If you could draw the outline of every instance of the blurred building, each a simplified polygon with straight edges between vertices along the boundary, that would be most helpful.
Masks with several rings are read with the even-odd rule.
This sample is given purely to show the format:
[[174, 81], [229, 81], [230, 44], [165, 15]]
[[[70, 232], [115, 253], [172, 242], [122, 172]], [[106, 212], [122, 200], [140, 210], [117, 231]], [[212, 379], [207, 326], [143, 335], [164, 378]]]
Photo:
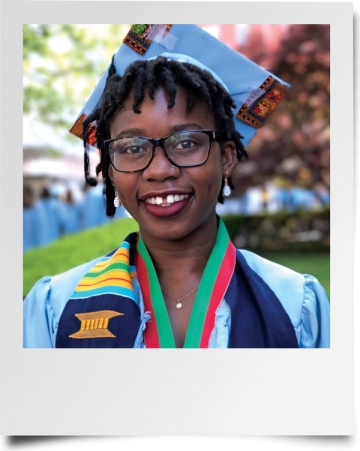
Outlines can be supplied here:
[[52, 151], [49, 151], [46, 146], [30, 146], [25, 144], [23, 148], [23, 175], [24, 183], [30, 184], [34, 190], [35, 196], [39, 197], [43, 187], [56, 185], [65, 187], [74, 186], [82, 187], [84, 178], [83, 173], [83, 157], [81, 153], [69, 155], [58, 155]]

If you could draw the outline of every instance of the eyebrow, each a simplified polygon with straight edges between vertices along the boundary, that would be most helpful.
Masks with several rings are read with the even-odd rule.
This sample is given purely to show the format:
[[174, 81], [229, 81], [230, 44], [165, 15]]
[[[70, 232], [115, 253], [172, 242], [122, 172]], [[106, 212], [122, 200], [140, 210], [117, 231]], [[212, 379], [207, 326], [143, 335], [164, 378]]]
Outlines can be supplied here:
[[[184, 124], [176, 124], [170, 127], [168, 135], [179, 131], [188, 130], [199, 129], [203, 129], [203, 127], [196, 123], [188, 123]], [[145, 136], [144, 134], [144, 130], [140, 128], [128, 128], [130, 129], [123, 130], [118, 133], [114, 138], [114, 139], [119, 138], [126, 136]]]
[[124, 136], [142, 136], [143, 134], [143, 130], [139, 128], [128, 128], [130, 129], [123, 130], [118, 133], [114, 138], [114, 139], [123, 137]]
[[171, 127], [171, 129], [174, 132], [186, 130], [199, 129], [203, 129], [203, 127], [196, 123], [189, 123], [185, 124], [177, 124]]

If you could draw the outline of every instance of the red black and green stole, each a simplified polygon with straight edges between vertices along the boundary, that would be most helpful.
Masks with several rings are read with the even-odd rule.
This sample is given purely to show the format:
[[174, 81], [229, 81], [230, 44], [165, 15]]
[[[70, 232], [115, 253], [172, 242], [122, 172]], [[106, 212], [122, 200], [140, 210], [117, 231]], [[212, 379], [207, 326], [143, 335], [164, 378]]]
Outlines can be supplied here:
[[[220, 220], [215, 244], [204, 271], [194, 303], [189, 322], [184, 344], [184, 348], [208, 348], [210, 335], [215, 325], [216, 311], [224, 297], [233, 274], [236, 260], [236, 250], [229, 238], [224, 223]], [[150, 312], [151, 320], [148, 321], [144, 335], [145, 344], [147, 348], [176, 348], [175, 343], [161, 288], [156, 273], [153, 263], [144, 243], [140, 237], [138, 244], [138, 252], [136, 256], [136, 265], [138, 277], [144, 300], [145, 310]]]
[[[128, 348], [133, 347], [143, 326], [139, 304], [139, 295], [134, 288], [133, 279], [137, 277], [143, 298], [145, 310], [150, 316], [144, 327], [144, 341], [147, 348], [174, 348], [175, 344], [171, 327], [162, 293], [152, 261], [144, 243], [136, 232], [128, 236], [118, 249], [93, 266], [81, 280], [66, 305], [59, 321], [56, 342], [56, 347], [71, 347]], [[217, 239], [204, 271], [194, 303], [184, 344], [185, 348], [207, 348], [211, 333], [215, 325], [215, 312], [224, 298], [231, 309], [231, 329], [228, 347], [240, 348], [289, 347], [298, 347], [292, 324], [280, 302], [267, 284], [250, 268], [241, 252], [237, 251], [231, 242], [223, 222], [219, 219]]]

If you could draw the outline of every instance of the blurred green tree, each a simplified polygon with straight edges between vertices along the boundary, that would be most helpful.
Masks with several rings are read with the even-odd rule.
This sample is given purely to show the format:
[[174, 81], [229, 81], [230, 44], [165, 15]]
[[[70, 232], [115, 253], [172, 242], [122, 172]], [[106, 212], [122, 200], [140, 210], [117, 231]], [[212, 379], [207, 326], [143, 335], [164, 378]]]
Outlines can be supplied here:
[[98, 24], [90, 25], [62, 24], [24, 24], [23, 29], [23, 108], [24, 114], [30, 114], [37, 120], [53, 127], [69, 127], [96, 83], [108, 66], [112, 56], [128, 30], [129, 25], [118, 24], [102, 25]]

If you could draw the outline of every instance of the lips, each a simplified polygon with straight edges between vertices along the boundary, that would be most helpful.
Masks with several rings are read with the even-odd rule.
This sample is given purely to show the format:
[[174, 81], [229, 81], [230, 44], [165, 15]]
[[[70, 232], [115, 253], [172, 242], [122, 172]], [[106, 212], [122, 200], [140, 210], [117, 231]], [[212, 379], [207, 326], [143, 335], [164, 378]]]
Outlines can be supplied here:
[[192, 197], [191, 193], [171, 192], [167, 192], [165, 193], [149, 193], [141, 197], [140, 198], [141, 203], [147, 212], [157, 217], [168, 217], [176, 215], [182, 212], [186, 208], [190, 201]]

